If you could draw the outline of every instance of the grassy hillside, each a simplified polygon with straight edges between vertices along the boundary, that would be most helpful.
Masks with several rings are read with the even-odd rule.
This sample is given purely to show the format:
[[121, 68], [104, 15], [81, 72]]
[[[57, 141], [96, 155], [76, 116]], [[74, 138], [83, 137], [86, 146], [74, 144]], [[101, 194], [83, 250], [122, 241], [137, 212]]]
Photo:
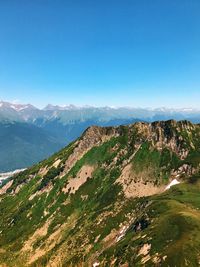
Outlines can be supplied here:
[[[200, 126], [185, 122], [166, 121], [151, 124], [139, 123], [127, 126], [102, 128], [98, 127], [90, 127], [79, 139], [48, 159], [32, 167], [16, 176], [1, 188], [0, 216], [0, 265], [5, 266], [128, 266], [199, 266], [200, 226], [200, 176], [199, 172], [200, 162]], [[179, 184], [165, 191], [166, 186], [174, 179], [178, 179]]]

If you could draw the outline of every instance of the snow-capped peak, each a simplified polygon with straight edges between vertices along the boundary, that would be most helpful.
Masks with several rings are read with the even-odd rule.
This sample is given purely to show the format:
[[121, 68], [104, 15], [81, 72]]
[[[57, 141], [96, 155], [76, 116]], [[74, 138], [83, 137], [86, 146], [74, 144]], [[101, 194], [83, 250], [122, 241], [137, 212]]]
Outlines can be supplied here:
[[30, 104], [19, 104], [11, 103], [3, 101], [0, 101], [0, 108], [5, 108], [9, 109], [10, 108], [18, 112], [23, 110], [32, 109], [36, 109], [36, 107], [35, 107]]

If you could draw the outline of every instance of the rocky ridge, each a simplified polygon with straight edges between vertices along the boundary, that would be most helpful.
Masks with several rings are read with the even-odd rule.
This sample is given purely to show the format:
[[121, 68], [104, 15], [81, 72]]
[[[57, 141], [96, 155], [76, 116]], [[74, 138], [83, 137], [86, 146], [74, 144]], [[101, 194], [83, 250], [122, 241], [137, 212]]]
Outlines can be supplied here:
[[[200, 126], [186, 121], [178, 122], [171, 120], [151, 123], [137, 123], [126, 126], [112, 127], [101, 127], [93, 126], [87, 129], [81, 137], [56, 154], [19, 174], [1, 189], [0, 207], [2, 211], [0, 222], [1, 231], [0, 236], [0, 264], [7, 266], [18, 266], [23, 258], [24, 266], [174, 266], [177, 257], [183, 258], [177, 266], [186, 266], [190, 263], [197, 267], [198, 255], [191, 252], [187, 255], [178, 246], [181, 236], [177, 234], [177, 230], [185, 235], [198, 234], [198, 226], [191, 231], [187, 223], [188, 217], [192, 225], [198, 225], [200, 218], [199, 210], [200, 202], [197, 194], [200, 186], [198, 180], [200, 168]], [[175, 179], [180, 183], [166, 191], [166, 187]], [[190, 243], [190, 247], [200, 248], [200, 244], [196, 239]], [[159, 231], [161, 224], [170, 237], [163, 235]], [[177, 247], [174, 251], [170, 250], [169, 244]], [[186, 252], [189, 245], [185, 245]], [[175, 221], [171, 226], [170, 221]]]

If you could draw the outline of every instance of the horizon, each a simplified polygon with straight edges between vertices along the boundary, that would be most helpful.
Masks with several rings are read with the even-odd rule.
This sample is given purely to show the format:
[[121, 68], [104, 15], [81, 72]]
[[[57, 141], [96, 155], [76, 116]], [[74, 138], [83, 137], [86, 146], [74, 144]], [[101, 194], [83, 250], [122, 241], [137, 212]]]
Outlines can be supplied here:
[[0, 1], [0, 22], [2, 26], [0, 30], [0, 86], [1, 98], [10, 101], [17, 100], [22, 103], [30, 103], [40, 108], [50, 103], [60, 105], [67, 103], [72, 103], [77, 106], [87, 105], [96, 106], [131, 106], [155, 108], [159, 107], [182, 108], [199, 108], [200, 88], [199, 74], [200, 70], [200, 2], [195, 0], [158, 1], [150, 2], [146, 0], [140, 1], [106, 1], [96, 2], [89, 0], [83, 2], [79, 0], [74, 2], [60, 0], [56, 3], [52, 0], [47, 2], [39, 1], [26, 1], [22, 0], [10, 5], [10, 1]]
[[110, 105], [102, 106], [98, 106], [85, 104], [81, 105], [76, 105], [72, 103], [66, 104], [56, 104], [48, 103], [43, 106], [40, 107], [35, 105], [31, 103], [24, 103], [17, 101], [9, 101], [0, 99], [0, 103], [7, 103], [13, 105], [21, 105], [23, 106], [30, 105], [37, 109], [42, 110], [49, 106], [61, 108], [67, 108], [71, 107], [78, 108], [101, 108], [120, 109], [141, 109], [151, 111], [161, 110], [172, 111], [194, 111], [199, 112], [200, 110], [200, 108], [184, 107], [176, 108], [161, 106], [155, 107], [129, 106], [108, 106]]

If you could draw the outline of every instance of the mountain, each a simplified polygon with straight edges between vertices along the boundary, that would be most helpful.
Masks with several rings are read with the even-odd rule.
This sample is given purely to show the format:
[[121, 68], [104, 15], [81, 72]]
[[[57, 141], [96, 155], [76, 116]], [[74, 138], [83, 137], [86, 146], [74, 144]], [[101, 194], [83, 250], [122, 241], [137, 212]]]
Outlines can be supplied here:
[[0, 266], [112, 266], [166, 266], [174, 267], [199, 266], [200, 256], [200, 125], [185, 121], [178, 121], [171, 120], [149, 123], [139, 122], [125, 126], [113, 127], [100, 127], [94, 126], [87, 129], [82, 136], [54, 155], [13, 177], [1, 188], [0, 207], [1, 212], [0, 223]]
[[[80, 136], [87, 128], [93, 125], [102, 126], [113, 126], [124, 125], [140, 121], [144, 121], [151, 122], [155, 120], [166, 120], [171, 119], [182, 120], [186, 119], [196, 123], [200, 123], [200, 111], [192, 109], [171, 109], [163, 108], [155, 109], [133, 108], [122, 107], [118, 108], [110, 107], [97, 107], [87, 106], [79, 107], [72, 105], [61, 106], [48, 104], [44, 109], [39, 109], [30, 104], [16, 104], [0, 101], [0, 124], [9, 123], [17, 122], [19, 127], [26, 124], [26, 129], [33, 127], [35, 134], [39, 133], [43, 135], [43, 138], [35, 137], [41, 140], [40, 145], [46, 147], [42, 153], [37, 144], [33, 144], [34, 148], [32, 148], [33, 154], [33, 161], [27, 159], [28, 156], [26, 151], [30, 151], [31, 140], [27, 143], [22, 136], [20, 143], [15, 142], [15, 139], [8, 139], [9, 135], [4, 135], [4, 138], [0, 139], [0, 146], [5, 148], [1, 153], [0, 166], [0, 171], [7, 171], [30, 166], [30, 164], [35, 163], [45, 158], [56, 151], [59, 148], [70, 143]], [[20, 151], [20, 157], [17, 158], [11, 157], [9, 161], [7, 159], [9, 154], [15, 153], [16, 151]], [[4, 145], [4, 143], [14, 147], [16, 149], [6, 151], [6, 147]], [[33, 133], [29, 135], [33, 137]]]
[[136, 119], [142, 121], [146, 121], [151, 122], [157, 120], [165, 120], [169, 119], [182, 120], [186, 119], [195, 122], [200, 122], [200, 110], [192, 109], [181, 109], [159, 108], [155, 109], [145, 108], [119, 107], [118, 108], [112, 107], [97, 107], [87, 106], [79, 107], [74, 105], [62, 106], [48, 104], [45, 108], [39, 109], [30, 104], [15, 104], [7, 102], [0, 101], [0, 117], [9, 120], [15, 118], [22, 121], [30, 123], [34, 123], [38, 120], [42, 120], [44, 125], [45, 122], [57, 120], [64, 125], [72, 124], [75, 122], [95, 121], [104, 122], [108, 122], [112, 120], [131, 120]]
[[9, 171], [30, 166], [31, 165], [44, 159], [65, 145], [79, 137], [86, 128], [92, 125], [99, 125], [104, 126], [109, 125], [116, 126], [114, 125], [127, 124], [136, 121], [135, 119], [128, 119], [124, 118], [116, 119], [107, 118], [103, 119], [100, 113], [96, 112], [92, 109], [85, 108], [86, 110], [77, 108], [74, 106], [63, 107], [48, 105], [43, 111], [29, 104], [24, 105], [20, 104], [15, 104], [1, 101], [0, 106], [0, 172]]
[[0, 171], [2, 172], [9, 171], [30, 166], [37, 162], [46, 158], [60, 149], [65, 143], [60, 142], [44, 130], [31, 124], [20, 122], [2, 122], [0, 125]]
[[41, 112], [39, 109], [30, 104], [16, 104], [3, 101], [0, 101], [0, 122], [3, 121], [7, 121], [11, 122], [12, 121], [29, 122], [34, 118], [40, 116]]

